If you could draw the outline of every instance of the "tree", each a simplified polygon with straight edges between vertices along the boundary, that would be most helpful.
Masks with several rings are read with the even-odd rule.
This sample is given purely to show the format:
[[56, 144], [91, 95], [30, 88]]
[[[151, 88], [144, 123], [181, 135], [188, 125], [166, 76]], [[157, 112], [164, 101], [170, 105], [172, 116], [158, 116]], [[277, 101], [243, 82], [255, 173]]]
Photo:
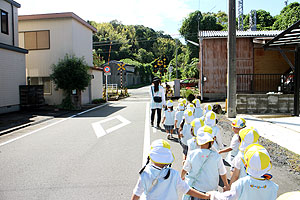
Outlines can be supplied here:
[[298, 2], [294, 2], [283, 8], [283, 9], [280, 14], [280, 15], [275, 16], [276, 21], [274, 22], [273, 26], [273, 30], [284, 30], [295, 23], [299, 20], [300, 20], [300, 5]]
[[[199, 10], [194, 12], [190, 13], [188, 17], [184, 19], [181, 27], [179, 30], [180, 34], [186, 39], [184, 40], [190, 40], [198, 43], [198, 22], [199, 24], [199, 30], [214, 30], [218, 31], [223, 29], [222, 25], [219, 24], [216, 17], [210, 13], [206, 13], [202, 14]], [[189, 43], [188, 42], [187, 46], [191, 53], [191, 58], [196, 57], [197, 59], [199, 52], [199, 47], [196, 46]]]
[[72, 109], [74, 108], [74, 104], [72, 103], [71, 98], [72, 90], [76, 90], [80, 92], [84, 90], [88, 85], [91, 79], [91, 77], [88, 72], [89, 68], [87, 64], [84, 60], [84, 58], [79, 58], [74, 55], [70, 55], [66, 54], [64, 58], [60, 59], [58, 63], [53, 65], [52, 68], [53, 68], [53, 72], [50, 76], [50, 77], [54, 82], [57, 88], [64, 90], [66, 96], [62, 103], [63, 108]]
[[[271, 30], [272, 28], [273, 22], [274, 24], [275, 19], [270, 13], [264, 10], [261, 9], [256, 11], [257, 15], [256, 17], [257, 21], [257, 30]], [[246, 30], [250, 28], [249, 22], [250, 18], [250, 14], [248, 14], [244, 16], [244, 30]]]

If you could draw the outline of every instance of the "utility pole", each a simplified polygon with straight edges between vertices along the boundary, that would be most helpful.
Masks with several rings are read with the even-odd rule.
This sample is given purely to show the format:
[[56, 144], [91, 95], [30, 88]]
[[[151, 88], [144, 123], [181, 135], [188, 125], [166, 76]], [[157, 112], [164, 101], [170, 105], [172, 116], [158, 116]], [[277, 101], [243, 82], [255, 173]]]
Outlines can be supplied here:
[[236, 116], [236, 84], [237, 86], [236, 79], [236, 0], [229, 0], [228, 23], [229, 27], [228, 28], [228, 41], [227, 45], [228, 51], [228, 56], [227, 63], [228, 61], [227, 72], [227, 101], [228, 105], [227, 110], [227, 116], [231, 118], [237, 117]]
[[176, 79], [178, 79], [178, 73], [177, 60], [177, 51], [178, 53], [177, 48], [177, 41], [175, 38], [175, 52], [176, 66]]

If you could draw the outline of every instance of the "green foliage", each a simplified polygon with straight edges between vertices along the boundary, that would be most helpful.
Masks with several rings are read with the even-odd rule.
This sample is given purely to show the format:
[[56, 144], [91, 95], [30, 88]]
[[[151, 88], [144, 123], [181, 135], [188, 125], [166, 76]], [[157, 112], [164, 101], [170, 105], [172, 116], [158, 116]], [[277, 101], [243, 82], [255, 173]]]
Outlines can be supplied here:
[[84, 60], [84, 58], [79, 58], [74, 55], [70, 55], [66, 54], [64, 58], [60, 59], [58, 63], [52, 66], [53, 72], [50, 76], [50, 77], [54, 82], [57, 88], [59, 88], [64, 90], [70, 94], [72, 90], [76, 89], [80, 91], [83, 91], [88, 85], [91, 79], [90, 75], [88, 74], [88, 70], [89, 68], [87, 64]]
[[198, 67], [199, 59], [197, 58], [193, 58], [190, 64], [189, 64], [184, 68], [183, 72], [184, 76], [181, 78], [197, 78], [198, 80], [199, 76], [199, 72]]
[[[261, 9], [256, 11], [257, 15], [257, 30], [271, 30], [272, 28], [273, 22], [274, 24], [275, 19], [270, 13], [264, 10]], [[246, 14], [248, 15], [244, 15], [244, 23], [243, 21], [244, 26], [244, 30], [246, 30], [250, 28], [249, 26], [250, 14]]]
[[135, 66], [136, 67], [135, 69], [136, 71], [134, 72], [139, 74], [141, 78], [141, 82], [144, 83], [149, 83], [151, 82], [150, 78], [151, 79], [152, 70], [151, 69], [152, 65], [148, 63], [145, 64], [128, 58], [126, 59], [122, 59], [121, 62], [131, 65]]
[[[198, 31], [198, 24], [199, 26], [199, 30], [214, 30], [218, 31], [223, 29], [223, 27], [221, 24], [217, 23], [217, 18], [213, 15], [210, 13], [206, 13], [202, 14], [199, 10], [194, 12], [190, 13], [188, 17], [184, 19], [181, 27], [179, 30], [180, 34], [186, 39], [184, 40], [190, 40], [198, 43], [198, 35], [197, 37]], [[199, 51], [199, 47], [196, 46], [189, 43], [187, 43], [187, 48], [190, 50], [192, 59], [194, 57], [198, 57]]]
[[192, 90], [188, 89], [186, 90], [182, 90], [182, 95], [184, 98], [188, 98], [189, 96], [194, 95]]
[[275, 17], [276, 20], [273, 25], [273, 30], [284, 30], [295, 23], [299, 20], [300, 20], [300, 4], [297, 2], [295, 2], [290, 4], [283, 9], [280, 14]]
[[88, 73], [89, 66], [88, 68], [88, 66], [84, 60], [84, 58], [80, 58], [73, 56], [75, 55], [70, 55], [66, 54], [64, 58], [60, 59], [58, 63], [53, 65], [52, 67], [53, 71], [50, 77], [53, 81], [55, 84], [57, 88], [64, 90], [66, 97], [63, 101], [62, 103], [62, 107], [66, 109], [74, 109], [74, 105], [72, 103], [71, 97], [70, 97], [72, 90], [74, 90], [83, 91], [88, 85], [91, 79], [91, 77]]

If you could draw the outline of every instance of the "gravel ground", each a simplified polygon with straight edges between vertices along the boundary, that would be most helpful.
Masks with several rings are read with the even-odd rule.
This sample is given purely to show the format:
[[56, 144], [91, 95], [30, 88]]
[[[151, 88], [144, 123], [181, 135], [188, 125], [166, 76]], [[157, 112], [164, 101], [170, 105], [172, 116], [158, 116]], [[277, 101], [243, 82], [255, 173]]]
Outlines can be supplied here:
[[[278, 194], [279, 195], [286, 192], [300, 190], [300, 155], [294, 153], [290, 151], [267, 139], [260, 136], [259, 143], [267, 149], [271, 157], [273, 167], [271, 172], [273, 176], [273, 181], [279, 185], [279, 189]], [[228, 146], [234, 133], [231, 129], [231, 121], [227, 119], [226, 115], [219, 115], [218, 118], [219, 120], [218, 125], [223, 128], [224, 134], [222, 139], [224, 144]]]

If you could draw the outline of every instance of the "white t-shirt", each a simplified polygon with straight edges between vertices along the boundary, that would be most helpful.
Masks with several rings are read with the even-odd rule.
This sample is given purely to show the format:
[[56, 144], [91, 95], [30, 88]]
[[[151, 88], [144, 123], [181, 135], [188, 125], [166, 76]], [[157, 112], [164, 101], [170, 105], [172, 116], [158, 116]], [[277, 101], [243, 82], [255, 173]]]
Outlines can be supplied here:
[[276, 200], [277, 197], [278, 185], [273, 182], [270, 180], [256, 180], [249, 176], [247, 176], [234, 182], [231, 187], [231, 190], [223, 193], [215, 192], [211, 196], [211, 200], [253, 200], [257, 199], [262, 200]]
[[[151, 109], [162, 109], [163, 105], [166, 105], [165, 98], [165, 93], [163, 88], [160, 84], [159, 86], [159, 90], [156, 92], [154, 92], [154, 86], [151, 86], [150, 89], [151, 102], [150, 105]], [[154, 98], [154, 96], [158, 96], [162, 98], [162, 102], [160, 103], [158, 103], [154, 102], [153, 96]]]
[[234, 137], [233, 135], [230, 145], [231, 150], [232, 148], [231, 156], [234, 157], [238, 154], [239, 150], [240, 141], [239, 140], [239, 136], [238, 134], [234, 134]]
[[165, 109], [164, 114], [166, 118], [165, 123], [163, 124], [168, 125], [174, 125], [175, 121], [175, 113], [174, 109], [173, 111], [166, 110]]
[[[140, 176], [136, 185], [133, 191], [133, 194], [140, 196], [144, 193], [145, 194], [147, 199], [150, 200], [155, 199], [171, 200], [178, 199], [178, 193], [180, 192], [186, 194], [190, 189], [189, 185], [182, 180], [178, 172], [170, 167], [170, 176], [166, 179], [163, 178], [167, 172], [168, 169], [162, 169], [156, 166], [152, 165], [147, 165], [144, 171]], [[157, 184], [152, 186], [153, 182], [153, 181], [158, 175], [160, 177]], [[147, 191], [151, 188], [152, 187], [151, 191]], [[160, 173], [161, 170], [165, 170], [161, 172]]]
[[192, 187], [200, 191], [206, 192], [208, 191], [217, 190], [219, 181], [219, 175], [223, 175], [226, 174], [226, 169], [223, 163], [222, 158], [217, 152], [207, 149], [195, 149], [189, 153], [183, 167], [184, 170], [188, 172], [188, 175], [186, 175], [185, 181]]

